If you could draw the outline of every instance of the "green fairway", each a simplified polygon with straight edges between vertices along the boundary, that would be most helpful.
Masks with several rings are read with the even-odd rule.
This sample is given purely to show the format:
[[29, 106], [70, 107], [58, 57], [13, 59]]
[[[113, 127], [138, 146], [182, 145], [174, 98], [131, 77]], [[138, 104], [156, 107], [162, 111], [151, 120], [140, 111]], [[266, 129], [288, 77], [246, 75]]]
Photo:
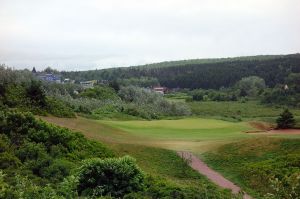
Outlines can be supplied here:
[[165, 120], [143, 121], [140, 120], [122, 121], [94, 120], [80, 117], [76, 118], [67, 118], [43, 117], [43, 119], [55, 124], [81, 132], [88, 138], [98, 140], [110, 144], [131, 144], [162, 148], [174, 150], [188, 150], [199, 154], [213, 149], [227, 143], [238, 141], [244, 139], [264, 136], [281, 137], [299, 137], [299, 135], [284, 135], [280, 134], [276, 135], [269, 135], [265, 133], [257, 133], [253, 134], [245, 132], [248, 131], [255, 130], [246, 122], [232, 122], [214, 119], [194, 118], [189, 118], [174, 120]]
[[231, 122], [213, 119], [193, 118], [188, 118], [176, 120], [166, 120], [144, 121], [137, 120], [135, 121], [116, 121], [94, 120], [80, 117], [76, 118], [65, 118], [45, 117], [44, 119], [52, 123], [82, 132], [86, 137], [108, 143], [129, 144], [134, 144], [157, 147], [175, 150], [187, 150], [199, 153], [204, 152], [221, 145], [225, 143], [231, 142], [246, 138], [255, 136], [244, 132], [246, 131], [254, 129], [245, 122]]
[[248, 136], [248, 135], [242, 132], [251, 129], [246, 123], [236, 123], [219, 120], [212, 119], [186, 118], [188, 119], [170, 120], [141, 121], [101, 121], [99, 122], [122, 130], [132, 135], [140, 137], [144, 137], [148, 139], [171, 140], [189, 141], [220, 140], [228, 139], [241, 138]]

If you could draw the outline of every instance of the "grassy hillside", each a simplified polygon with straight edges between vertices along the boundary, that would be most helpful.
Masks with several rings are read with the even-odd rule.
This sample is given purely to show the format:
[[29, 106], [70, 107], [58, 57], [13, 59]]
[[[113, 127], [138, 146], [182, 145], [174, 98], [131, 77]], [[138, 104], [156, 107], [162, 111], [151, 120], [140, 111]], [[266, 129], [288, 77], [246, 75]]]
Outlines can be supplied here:
[[204, 154], [205, 159], [208, 164], [225, 175], [227, 177], [243, 187], [250, 193], [260, 197], [269, 195], [272, 198], [298, 198], [300, 195], [300, 144], [299, 146], [300, 139], [289, 139], [266, 137], [262, 137], [260, 138], [244, 140], [240, 142], [225, 145], [213, 152], [209, 152]]

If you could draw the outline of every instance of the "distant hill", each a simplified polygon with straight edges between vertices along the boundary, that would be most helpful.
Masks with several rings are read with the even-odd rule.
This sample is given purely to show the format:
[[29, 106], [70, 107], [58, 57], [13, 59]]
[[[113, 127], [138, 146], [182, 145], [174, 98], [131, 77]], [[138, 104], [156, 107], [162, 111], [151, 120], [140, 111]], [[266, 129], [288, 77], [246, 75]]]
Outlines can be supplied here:
[[161, 85], [173, 88], [203, 88], [207, 89], [211, 88], [216, 89], [222, 87], [222, 86], [227, 87], [232, 85], [242, 78], [245, 77], [255, 75], [264, 78], [268, 86], [272, 87], [279, 83], [283, 83], [285, 78], [291, 73], [300, 73], [300, 54], [291, 54], [289, 55], [266, 55], [230, 58], [208, 59], [198, 59], [175, 61], [157, 63], [145, 65], [120, 68], [114, 68], [98, 70], [71, 72], [62, 72], [63, 77], [74, 79], [77, 81], [81, 81], [94, 79], [101, 80], [110, 80], [144, 77], [150, 77], [157, 78]]

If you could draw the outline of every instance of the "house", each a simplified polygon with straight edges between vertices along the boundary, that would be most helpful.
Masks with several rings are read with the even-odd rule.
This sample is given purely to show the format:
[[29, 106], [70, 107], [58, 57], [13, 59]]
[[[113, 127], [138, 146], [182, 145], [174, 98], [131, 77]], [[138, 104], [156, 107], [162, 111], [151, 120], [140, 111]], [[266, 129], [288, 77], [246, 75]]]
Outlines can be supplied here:
[[152, 91], [153, 89], [153, 91], [161, 94], [166, 94], [164, 93], [168, 90], [167, 89], [166, 87], [153, 87]]
[[51, 82], [61, 83], [60, 77], [55, 75], [51, 73], [47, 73], [49, 74], [38, 74], [37, 77], [42, 80], [46, 81]]
[[80, 82], [80, 84], [84, 89], [93, 88], [95, 83], [97, 83], [97, 80], [90, 80], [92, 81], [88, 81]]
[[75, 80], [72, 80], [68, 78], [65, 78], [63, 81], [63, 83], [68, 84], [74, 84], [75, 82]]

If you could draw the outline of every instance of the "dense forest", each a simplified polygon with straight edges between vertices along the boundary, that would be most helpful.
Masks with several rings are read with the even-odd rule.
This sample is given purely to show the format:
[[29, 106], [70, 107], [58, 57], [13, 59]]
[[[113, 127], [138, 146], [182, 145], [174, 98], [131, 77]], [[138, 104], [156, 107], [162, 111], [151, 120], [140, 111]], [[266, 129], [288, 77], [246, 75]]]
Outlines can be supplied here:
[[273, 87], [277, 84], [282, 84], [290, 73], [300, 73], [300, 54], [292, 54], [290, 55], [266, 56], [258, 56], [234, 58], [189, 60], [173, 62], [165, 62], [141, 66], [122, 68], [113, 68], [109, 69], [71, 72], [62, 72], [63, 77], [73, 79], [77, 81], [92, 80], [90, 79], [101, 80], [107, 80], [111, 81], [121, 79], [128, 79], [144, 77], [145, 78], [152, 78], [152, 84], [159, 84], [171, 88], [186, 88], [193, 89], [197, 88], [210, 89], [218, 89], [222, 87], [227, 87], [231, 86], [244, 77], [253, 76], [257, 76], [264, 79], [267, 86], [269, 87]]

